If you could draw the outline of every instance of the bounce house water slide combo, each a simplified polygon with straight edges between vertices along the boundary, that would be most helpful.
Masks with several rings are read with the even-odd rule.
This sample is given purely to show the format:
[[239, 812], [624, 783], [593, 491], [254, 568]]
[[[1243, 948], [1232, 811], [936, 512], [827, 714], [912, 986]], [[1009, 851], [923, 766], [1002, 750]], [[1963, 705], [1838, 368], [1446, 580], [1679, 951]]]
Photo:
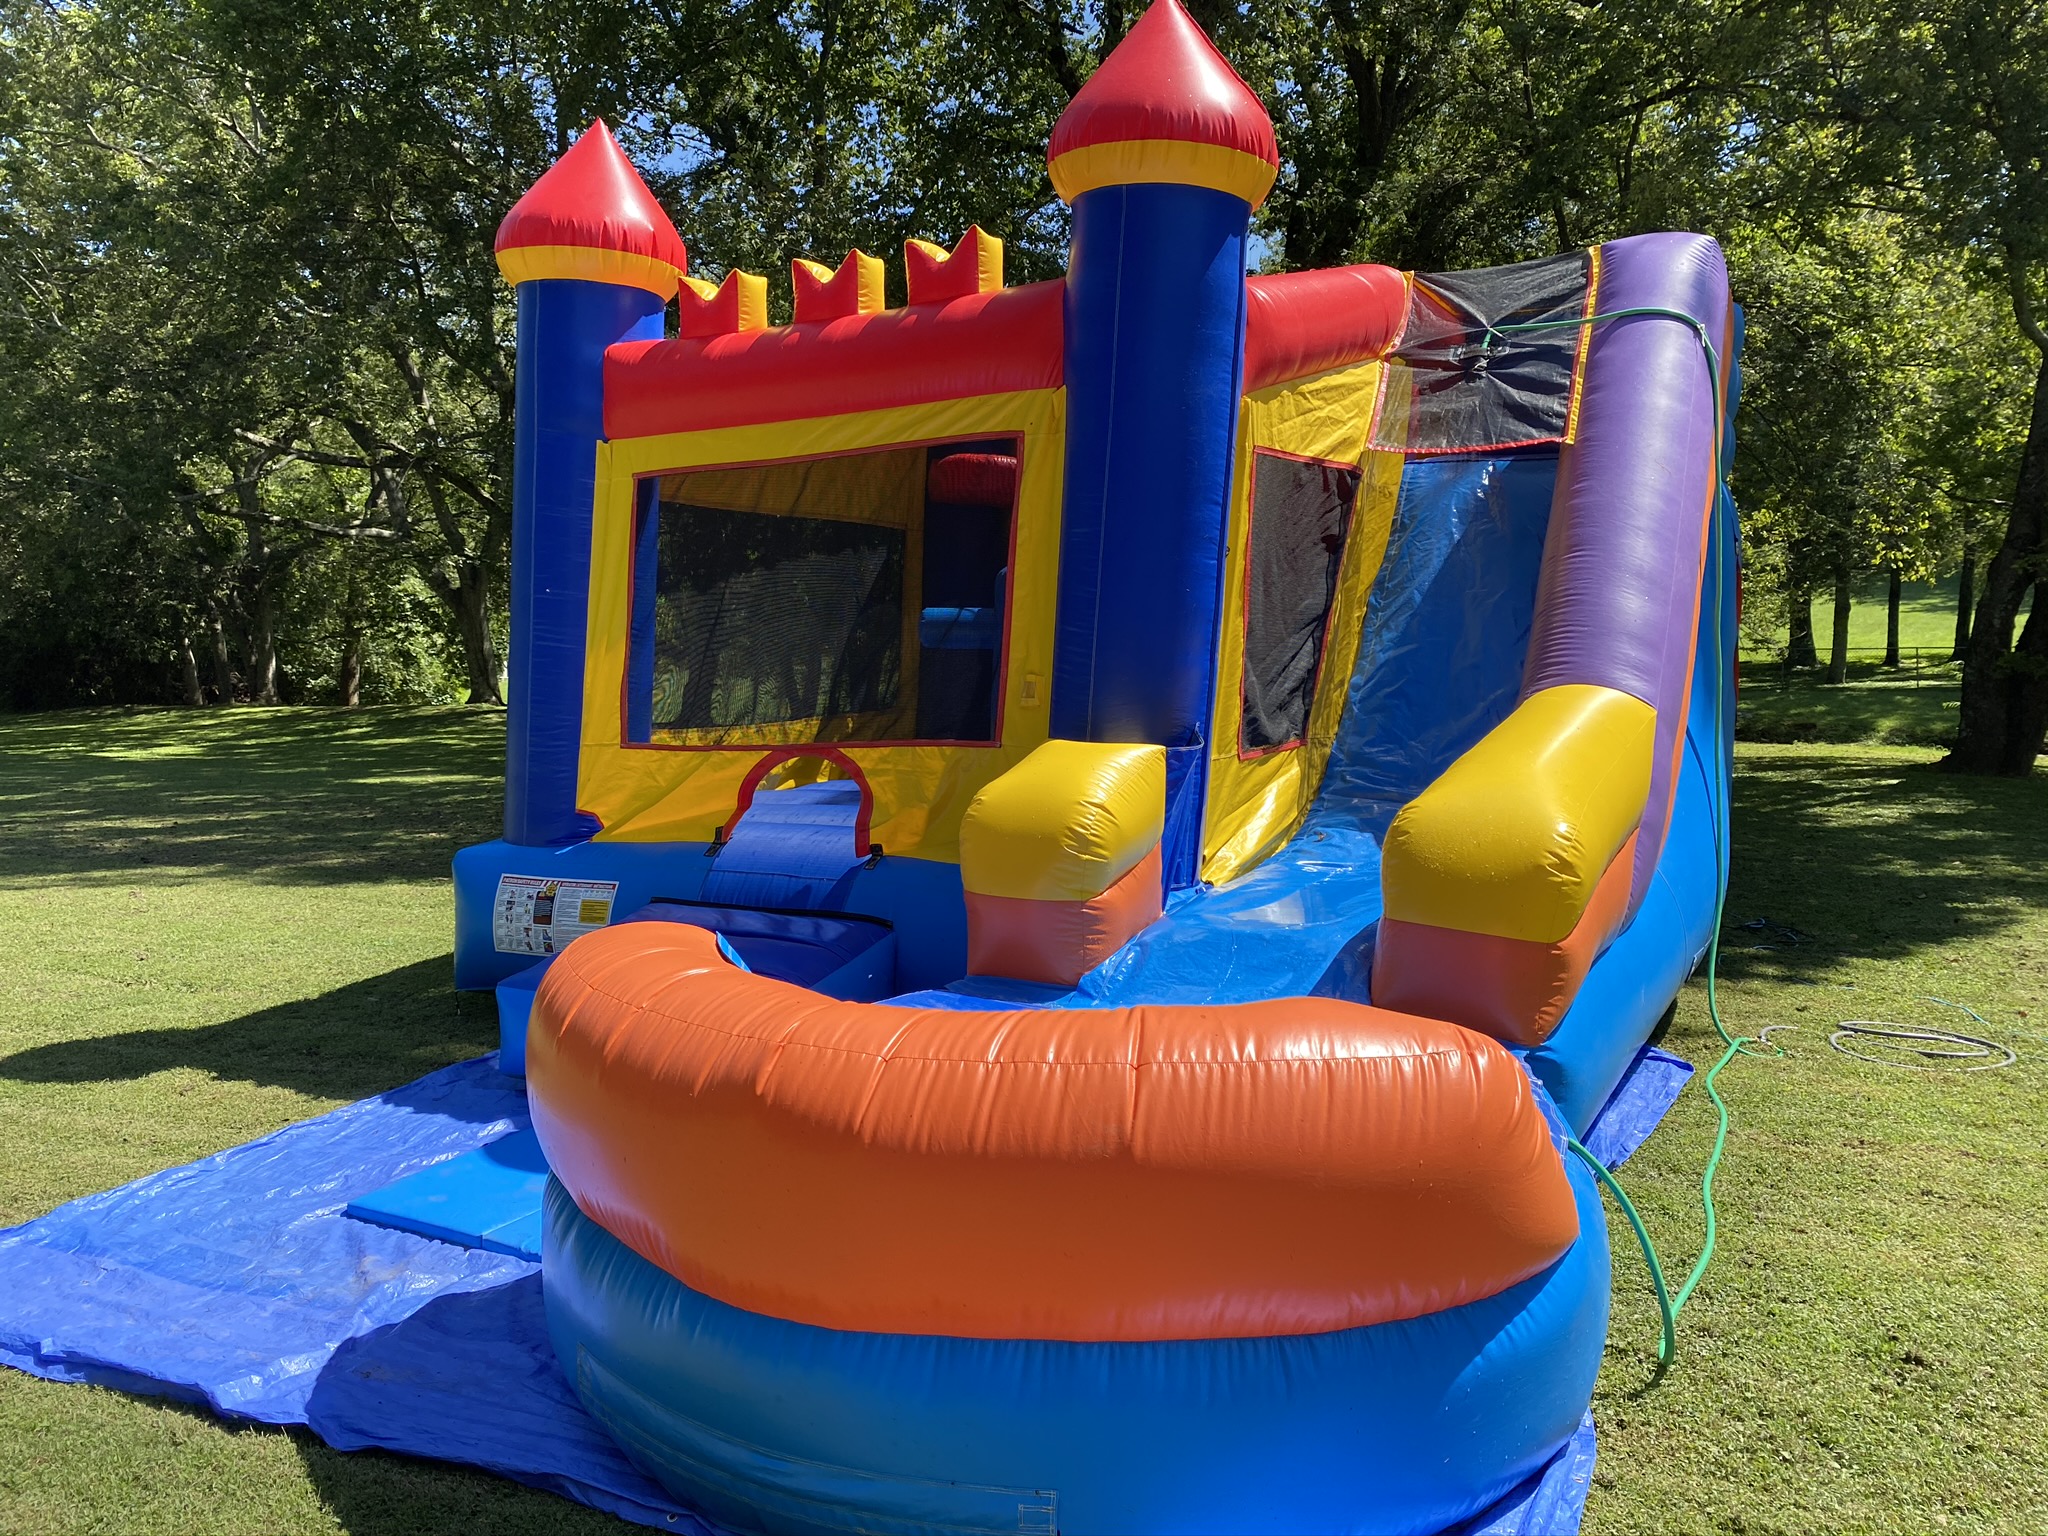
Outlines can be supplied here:
[[[996, 239], [905, 246], [906, 305], [888, 308], [878, 259], [794, 264], [794, 322], [770, 326], [763, 278], [692, 279], [679, 236], [601, 124], [585, 133], [504, 220], [496, 244], [517, 299], [517, 424], [505, 837], [456, 856], [457, 984], [497, 992], [502, 1050], [0, 1232], [0, 1364], [505, 1474], [666, 1530], [911, 1536], [1268, 1531], [1563, 1536], [1577, 1529], [1593, 1452], [1588, 1408], [1607, 1333], [1611, 1260], [1597, 1182], [1650, 1130], [1689, 1069], [1644, 1045], [1717, 931], [1725, 872], [1737, 546], [1725, 479], [1741, 322], [1710, 239], [1655, 233], [1520, 266], [1439, 275], [1366, 266], [1246, 277], [1249, 223], [1279, 164], [1268, 116], [1175, 0], [1155, 0], [1057, 122], [1048, 163], [1073, 220], [1066, 277], [1009, 288]], [[64, 1045], [10, 1056], [13, 1073], [70, 1073]]]
[[998, 240], [906, 246], [907, 306], [886, 308], [879, 259], [794, 265], [794, 324], [768, 325], [763, 278], [691, 279], [676, 231], [599, 125], [504, 220], [497, 255], [518, 296], [518, 428], [506, 836], [457, 857], [458, 984], [495, 988], [548, 1169], [542, 1262], [548, 1330], [581, 1399], [631, 1457], [681, 1500], [739, 1531], [1435, 1531], [1478, 1512], [1566, 1444], [1588, 1405], [1607, 1330], [1610, 1254], [1594, 1176], [1569, 1154], [1707, 947], [1724, 878], [1736, 539], [1723, 483], [1740, 321], [1712, 240], [1649, 234], [1536, 263], [1438, 276], [1367, 266], [1246, 278], [1248, 225], [1279, 164], [1269, 117], [1175, 0], [1157, 0], [1064, 112], [1048, 157], [1074, 231], [1065, 279], [1006, 288]]

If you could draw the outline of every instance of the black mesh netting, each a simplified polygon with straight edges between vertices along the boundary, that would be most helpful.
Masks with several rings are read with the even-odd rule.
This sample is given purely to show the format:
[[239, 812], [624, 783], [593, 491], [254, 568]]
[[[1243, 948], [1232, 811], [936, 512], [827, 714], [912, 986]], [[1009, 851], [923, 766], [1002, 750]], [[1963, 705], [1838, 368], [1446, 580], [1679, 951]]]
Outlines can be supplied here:
[[1449, 453], [1559, 441], [1565, 436], [1583, 328], [1569, 325], [1521, 333], [1488, 328], [1581, 319], [1588, 313], [1591, 255], [1582, 251], [1548, 259], [1447, 274], [1415, 274], [1406, 329], [1390, 368], [1384, 404], [1374, 425], [1374, 446], [1415, 454]]
[[833, 741], [989, 741], [996, 734], [1012, 518], [1020, 465], [1017, 439], [997, 438], [683, 471], [661, 476], [642, 521], [634, 578], [635, 615], [628, 667], [629, 729], [634, 740], [692, 747]]
[[817, 719], [821, 736], [855, 739], [901, 735], [895, 712], [902, 678], [906, 529], [875, 523], [713, 508], [663, 500], [659, 510], [653, 725], [656, 731], [733, 730]]
[[1306, 736], [1329, 615], [1336, 593], [1351, 515], [1362, 477], [1358, 468], [1297, 460], [1261, 452], [1255, 460], [1248, 564], [1245, 651], [1242, 685], [1241, 751], [1254, 752], [1297, 743]]

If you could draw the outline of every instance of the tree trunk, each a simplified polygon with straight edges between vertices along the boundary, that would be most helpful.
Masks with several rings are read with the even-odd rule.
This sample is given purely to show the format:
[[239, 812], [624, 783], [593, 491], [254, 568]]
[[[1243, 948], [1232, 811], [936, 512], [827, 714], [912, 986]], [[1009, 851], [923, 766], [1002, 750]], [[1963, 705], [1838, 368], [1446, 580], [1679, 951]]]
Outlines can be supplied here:
[[1900, 666], [1900, 621], [1902, 586], [1900, 573], [1895, 567], [1889, 571], [1886, 649], [1884, 667], [1895, 669]]
[[[2007, 527], [1984, 572], [1983, 588], [1965, 651], [1958, 738], [1943, 766], [1957, 772], [2014, 775], [2030, 773], [2048, 730], [2048, 604], [2040, 597], [2040, 585], [2048, 580], [2048, 351], [2044, 351], [2034, 387], [2029, 427]], [[2032, 591], [2031, 611], [2017, 653], [2013, 648], [2013, 634]]]
[[1834, 584], [1830, 659], [1826, 680], [1829, 684], [1842, 684], [1846, 679], [1849, 628], [1852, 600], [1851, 582], [1847, 571], [1837, 571]]
[[275, 628], [277, 602], [267, 573], [257, 587], [250, 617], [248, 652], [248, 688], [251, 702], [260, 705], [278, 704]]
[[342, 650], [338, 672], [338, 702], [342, 708], [355, 708], [360, 706], [363, 640], [362, 599], [356, 564], [350, 561], [342, 602]]
[[1970, 636], [1975, 590], [1975, 551], [1966, 547], [1964, 552], [1959, 577], [1953, 649], [1950, 660], [1959, 662], [1964, 659]]
[[190, 707], [204, 707], [205, 695], [199, 672], [198, 659], [189, 631], [180, 631], [177, 659], [180, 673], [181, 686], [185, 701]]
[[[2002, 772], [2018, 777], [2031, 773], [2036, 761], [2048, 747], [2048, 570], [2037, 573], [2031, 612], [2014, 654], [2014, 700], [2010, 728], [2008, 757]], [[2044, 540], [2043, 554], [2048, 556], [2048, 540]]]
[[352, 632], [345, 635], [339, 671], [339, 704], [345, 708], [355, 708], [360, 706], [362, 635]]
[[209, 600], [207, 621], [216, 705], [231, 705], [235, 699], [235, 682], [224, 620], [216, 604]]
[[459, 583], [454, 592], [454, 606], [462, 639], [468, 687], [468, 703], [500, 705], [504, 702], [498, 679], [498, 659], [492, 635], [488, 573], [478, 564], [466, 561], [459, 570]]
[[1819, 665], [1812, 621], [1812, 595], [1809, 589], [1802, 585], [1794, 588], [1789, 595], [1789, 635], [1787, 657], [1787, 666], [1809, 668]]

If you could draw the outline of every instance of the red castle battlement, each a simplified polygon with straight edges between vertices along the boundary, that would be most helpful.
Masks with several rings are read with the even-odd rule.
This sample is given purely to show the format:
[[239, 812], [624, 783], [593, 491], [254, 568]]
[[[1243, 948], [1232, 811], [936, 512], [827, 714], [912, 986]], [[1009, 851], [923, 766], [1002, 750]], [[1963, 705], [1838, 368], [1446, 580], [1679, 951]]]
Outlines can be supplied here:
[[[885, 308], [883, 260], [856, 249], [836, 267], [800, 259], [792, 262], [793, 319], [770, 324], [765, 277], [735, 269], [718, 284], [690, 277], [685, 243], [601, 120], [519, 201], [498, 230], [498, 259], [509, 280], [573, 278], [628, 284], [679, 300], [676, 333], [670, 339], [616, 344], [605, 355], [605, 432], [612, 438], [789, 420], [1062, 385], [1064, 365], [1064, 283], [1003, 287], [1003, 242], [972, 225], [952, 249], [914, 239], [904, 246], [907, 306]], [[1176, 0], [1156, 0], [1067, 107], [1050, 138], [1048, 165], [1055, 187], [1068, 202], [1099, 187], [1148, 182], [1200, 186], [1260, 203], [1277, 175], [1278, 150], [1267, 111]], [[1362, 266], [1249, 278], [1244, 387], [1248, 390], [1382, 355], [1396, 342], [1406, 311], [1405, 279], [1390, 268]]]

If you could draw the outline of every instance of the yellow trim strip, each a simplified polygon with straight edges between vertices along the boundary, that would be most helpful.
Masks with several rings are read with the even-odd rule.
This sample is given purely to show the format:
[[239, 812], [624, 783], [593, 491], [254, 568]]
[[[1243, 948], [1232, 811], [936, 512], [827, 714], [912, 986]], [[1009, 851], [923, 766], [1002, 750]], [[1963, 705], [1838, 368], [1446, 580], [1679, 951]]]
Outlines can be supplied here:
[[[1575, 442], [1586, 378], [1586, 367], [1593, 327], [1589, 324], [1581, 327], [1576, 353], [1570, 399], [1563, 441], [1568, 444]], [[1598, 299], [1602, 270], [1602, 246], [1591, 247], [1588, 285], [1583, 315], [1588, 318], [1598, 313]]]
[[1049, 170], [1056, 193], [1069, 205], [1081, 194], [1104, 186], [1149, 183], [1185, 184], [1208, 188], [1240, 197], [1255, 210], [1264, 202], [1277, 177], [1277, 167], [1254, 155], [1224, 146], [1166, 139], [1114, 141], [1075, 148], [1049, 161]]
[[922, 443], [1022, 434], [1023, 446], [1014, 545], [1000, 746], [831, 741], [858, 764], [875, 792], [871, 837], [894, 854], [958, 862], [960, 821], [974, 795], [1046, 739], [1060, 528], [1060, 490], [1064, 460], [1064, 390], [1055, 389], [983, 396], [838, 416], [627, 439], [598, 444], [578, 806], [602, 821], [601, 841], [703, 841], [730, 816], [744, 775], [781, 732], [708, 750], [624, 744], [622, 710], [631, 618], [635, 477]]
[[550, 279], [584, 280], [639, 288], [665, 298], [675, 296], [681, 272], [668, 262], [638, 254], [592, 247], [547, 245], [505, 247], [495, 253], [503, 278], [515, 287], [527, 281]]

